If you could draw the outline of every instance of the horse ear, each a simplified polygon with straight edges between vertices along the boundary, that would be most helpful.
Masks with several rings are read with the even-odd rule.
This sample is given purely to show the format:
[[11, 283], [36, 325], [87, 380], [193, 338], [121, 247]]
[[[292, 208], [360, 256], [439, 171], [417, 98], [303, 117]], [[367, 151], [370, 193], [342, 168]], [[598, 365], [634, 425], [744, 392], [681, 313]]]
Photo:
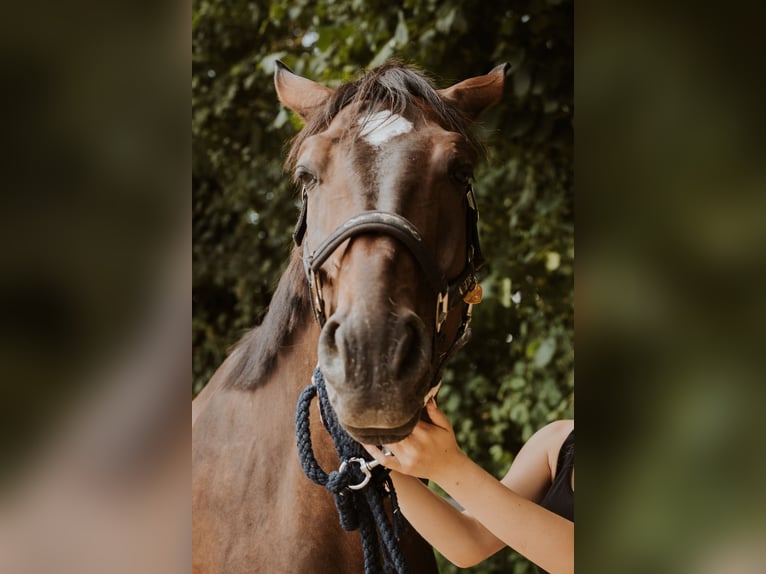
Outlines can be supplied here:
[[333, 92], [333, 90], [320, 84], [295, 74], [281, 61], [277, 60], [275, 66], [274, 81], [278, 97], [281, 103], [296, 113], [305, 121], [322, 105]]
[[505, 73], [510, 66], [507, 62], [496, 67], [487, 74], [467, 79], [452, 86], [438, 91], [438, 93], [442, 99], [452, 104], [462, 111], [470, 120], [474, 121], [485, 110], [499, 102], [502, 97], [505, 83]]

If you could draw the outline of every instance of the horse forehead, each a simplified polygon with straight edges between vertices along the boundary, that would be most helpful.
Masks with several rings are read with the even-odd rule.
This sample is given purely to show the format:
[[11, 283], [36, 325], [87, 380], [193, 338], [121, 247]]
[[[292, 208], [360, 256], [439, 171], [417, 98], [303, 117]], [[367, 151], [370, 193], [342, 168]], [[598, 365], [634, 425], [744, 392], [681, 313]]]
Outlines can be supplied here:
[[390, 110], [385, 110], [364, 115], [357, 120], [360, 127], [359, 137], [374, 147], [379, 147], [390, 140], [398, 136], [409, 133], [414, 129], [414, 125], [410, 120]]
[[369, 188], [377, 188], [383, 180], [422, 178], [435, 169], [441, 169], [446, 161], [452, 156], [464, 153], [467, 143], [461, 134], [444, 128], [426, 109], [420, 109], [413, 114], [398, 113], [388, 109], [360, 112], [357, 106], [349, 106], [338, 113], [326, 130], [309, 138], [304, 144], [304, 150], [315, 158], [313, 163], [326, 164], [334, 158], [346, 166], [344, 156], [353, 162], [353, 169]]

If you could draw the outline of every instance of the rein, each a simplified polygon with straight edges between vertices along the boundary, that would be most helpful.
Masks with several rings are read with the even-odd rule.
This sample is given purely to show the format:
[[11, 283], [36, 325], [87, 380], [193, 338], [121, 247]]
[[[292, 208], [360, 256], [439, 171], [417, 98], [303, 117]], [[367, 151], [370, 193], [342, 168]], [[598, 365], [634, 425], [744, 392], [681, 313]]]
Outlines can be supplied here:
[[[405, 525], [400, 513], [392, 480], [389, 475], [390, 471], [378, 465], [377, 461], [368, 460], [369, 455], [340, 425], [328, 399], [323, 376], [318, 366], [314, 372], [311, 384], [304, 389], [299, 398], [296, 415], [296, 437], [300, 463], [307, 477], [333, 494], [342, 528], [347, 531], [360, 530], [365, 566], [365, 574], [380, 574], [393, 571], [397, 574], [407, 574], [408, 570], [398, 541]], [[332, 439], [341, 462], [338, 470], [327, 473], [320, 467], [314, 455], [310, 430], [310, 406], [315, 396], [318, 396], [321, 419]], [[382, 503], [387, 496], [391, 498], [394, 519], [390, 521]], [[380, 569], [382, 550], [383, 570]]]

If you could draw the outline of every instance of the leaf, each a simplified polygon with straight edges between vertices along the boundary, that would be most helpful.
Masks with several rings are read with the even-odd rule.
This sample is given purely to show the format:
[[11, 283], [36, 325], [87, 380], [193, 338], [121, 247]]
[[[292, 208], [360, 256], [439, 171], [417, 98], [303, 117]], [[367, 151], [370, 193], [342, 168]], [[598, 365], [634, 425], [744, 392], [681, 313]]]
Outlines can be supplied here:
[[445, 4], [439, 12], [441, 15], [437, 19], [435, 26], [436, 30], [443, 33], [447, 33], [451, 30], [456, 14], [456, 7], [449, 8]]
[[272, 124], [276, 129], [280, 128], [287, 122], [289, 118], [289, 114], [286, 108], [282, 107], [279, 111]]
[[520, 377], [513, 377], [509, 383], [509, 387], [514, 390], [519, 390], [524, 389], [527, 385], [526, 380]]
[[527, 406], [523, 403], [518, 403], [511, 408], [509, 417], [512, 421], [518, 424], [522, 424], [526, 423], [529, 417], [529, 412]]
[[552, 338], [546, 338], [535, 351], [533, 360], [536, 367], [541, 368], [545, 367], [551, 360], [556, 350], [556, 341]]
[[383, 47], [375, 56], [369, 63], [368, 67], [372, 68], [378, 66], [382, 64], [392, 56], [394, 52], [395, 43], [394, 38], [385, 43]]
[[561, 260], [561, 257], [559, 253], [554, 251], [550, 251], [545, 254], [546, 258], [545, 266], [548, 271], [552, 272], [559, 268]]
[[265, 73], [269, 75], [274, 74], [275, 65], [275, 61], [284, 59], [288, 52], [282, 51], [277, 51], [279, 52], [272, 53], [265, 56], [259, 61], [258, 67]]
[[513, 75], [513, 87], [515, 95], [520, 99], [525, 98], [529, 92], [532, 82], [531, 76], [527, 66], [520, 66]]
[[394, 36], [394, 40], [398, 46], [406, 46], [409, 40], [409, 34], [406, 22], [405, 21], [403, 13], [400, 10], [398, 13], [398, 21], [396, 29]]

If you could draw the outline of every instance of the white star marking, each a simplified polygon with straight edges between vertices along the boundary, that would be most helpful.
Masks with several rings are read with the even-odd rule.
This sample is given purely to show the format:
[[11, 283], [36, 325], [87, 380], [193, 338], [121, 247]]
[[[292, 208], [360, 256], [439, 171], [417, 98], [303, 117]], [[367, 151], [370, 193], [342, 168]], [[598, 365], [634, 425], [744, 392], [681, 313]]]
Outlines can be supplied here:
[[411, 131], [414, 125], [408, 120], [390, 111], [380, 111], [360, 119], [358, 124], [363, 125], [360, 134], [367, 142], [376, 147], [397, 136]]

